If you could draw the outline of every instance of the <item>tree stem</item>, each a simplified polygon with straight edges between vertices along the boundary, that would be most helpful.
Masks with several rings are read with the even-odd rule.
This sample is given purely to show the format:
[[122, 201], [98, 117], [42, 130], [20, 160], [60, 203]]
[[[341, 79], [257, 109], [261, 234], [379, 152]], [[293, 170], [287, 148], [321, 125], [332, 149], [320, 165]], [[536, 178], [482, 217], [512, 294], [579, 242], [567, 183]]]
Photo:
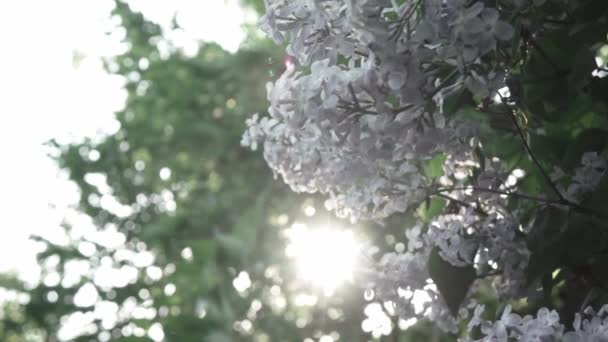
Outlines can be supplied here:
[[542, 166], [534, 153], [531, 148], [528, 142], [522, 127], [521, 127], [513, 110], [509, 106], [506, 102], [503, 96], [499, 94], [501, 98], [503, 103], [508, 107], [509, 115], [516, 128], [519, 135], [526, 151], [536, 166], [547, 183], [558, 197], [560, 201], [565, 204], [569, 203], [563, 196], [557, 187], [553, 182]]

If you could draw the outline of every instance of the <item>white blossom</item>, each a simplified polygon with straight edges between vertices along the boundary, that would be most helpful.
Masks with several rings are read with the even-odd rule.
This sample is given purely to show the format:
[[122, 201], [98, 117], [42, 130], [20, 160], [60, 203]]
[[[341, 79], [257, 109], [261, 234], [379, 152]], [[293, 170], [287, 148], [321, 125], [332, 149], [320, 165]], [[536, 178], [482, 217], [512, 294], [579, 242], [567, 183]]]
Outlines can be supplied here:
[[469, 332], [476, 326], [481, 326], [482, 339], [473, 340], [469, 336], [461, 341], [468, 342], [486, 342], [509, 341], [513, 340], [529, 342], [559, 341], [570, 342], [603, 342], [608, 341], [608, 305], [603, 306], [597, 314], [589, 306], [583, 316], [577, 312], [573, 325], [574, 331], [565, 331], [565, 327], [561, 324], [559, 315], [556, 311], [545, 308], [540, 308], [535, 316], [530, 315], [523, 317], [511, 312], [511, 306], [507, 305], [500, 318], [494, 322], [481, 320], [480, 316], [483, 311], [483, 306], [478, 306], [475, 310], [475, 314], [469, 325]]

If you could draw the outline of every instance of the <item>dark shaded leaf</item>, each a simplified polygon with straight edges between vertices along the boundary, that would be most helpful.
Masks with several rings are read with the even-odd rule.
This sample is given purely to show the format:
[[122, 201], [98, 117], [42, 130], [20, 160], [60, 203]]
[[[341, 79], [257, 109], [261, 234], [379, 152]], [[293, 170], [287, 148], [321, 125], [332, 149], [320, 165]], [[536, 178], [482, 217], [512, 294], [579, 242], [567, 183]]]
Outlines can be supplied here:
[[437, 288], [444, 299], [452, 315], [456, 317], [459, 309], [462, 303], [465, 298], [470, 287], [476, 278], [476, 273], [473, 266], [457, 267], [442, 259], [436, 246], [431, 253], [428, 262], [428, 267], [429, 273]]

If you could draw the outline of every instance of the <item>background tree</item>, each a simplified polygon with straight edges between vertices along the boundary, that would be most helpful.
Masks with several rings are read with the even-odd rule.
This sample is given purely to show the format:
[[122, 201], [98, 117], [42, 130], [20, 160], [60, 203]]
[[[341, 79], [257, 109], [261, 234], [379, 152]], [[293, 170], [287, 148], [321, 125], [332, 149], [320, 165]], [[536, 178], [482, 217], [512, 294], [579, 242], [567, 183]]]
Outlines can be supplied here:
[[[121, 130], [102, 139], [92, 139], [69, 145], [49, 144], [51, 153], [80, 191], [78, 223], [66, 220], [64, 227], [70, 243], [65, 245], [38, 238], [46, 247], [38, 257], [43, 268], [42, 282], [32, 289], [10, 286], [30, 296], [26, 305], [15, 304], [5, 310], [0, 340], [148, 341], [160, 336], [161, 326], [166, 341], [279, 341], [309, 338], [338, 333], [342, 341], [365, 341], [370, 335], [361, 329], [366, 301], [360, 288], [347, 285], [333, 296], [326, 296], [295, 279], [292, 262], [284, 256], [287, 241], [282, 232], [294, 222], [329, 220], [319, 197], [293, 195], [277, 181], [260, 157], [243, 149], [239, 144], [245, 114], [267, 108], [265, 84], [284, 69], [284, 54], [267, 41], [252, 39], [236, 54], [230, 54], [213, 44], [203, 44], [195, 57], [186, 56], [165, 39], [161, 28], [119, 1], [114, 12], [125, 29], [129, 50], [106, 63], [108, 71], [124, 77], [128, 94], [125, 108], [116, 114]], [[399, 225], [370, 231], [368, 238], [386, 249], [395, 249], [395, 236], [402, 233]], [[416, 340], [433, 333], [426, 325], [402, 335], [402, 340]], [[302, 305], [297, 300], [304, 293], [318, 301], [315, 305]], [[312, 206], [318, 209], [315, 218], [307, 218], [301, 209]], [[397, 319], [390, 318], [388, 332]], [[258, 9], [262, 3], [252, 2]], [[394, 236], [386, 241], [385, 234]]]

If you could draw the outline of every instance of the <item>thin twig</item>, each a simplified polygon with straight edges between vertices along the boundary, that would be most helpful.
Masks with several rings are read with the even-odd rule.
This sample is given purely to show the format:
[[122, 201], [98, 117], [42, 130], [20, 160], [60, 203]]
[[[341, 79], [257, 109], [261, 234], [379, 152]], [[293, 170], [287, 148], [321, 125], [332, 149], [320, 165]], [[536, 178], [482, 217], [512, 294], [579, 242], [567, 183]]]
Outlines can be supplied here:
[[351, 82], [348, 83], [348, 88], [351, 95], [353, 99], [355, 105], [357, 109], [361, 109], [361, 107], [357, 97], [353, 86]]
[[561, 25], [570, 25], [573, 23], [570, 21], [554, 19], [546, 18], [542, 20], [544, 21], [543, 22], [552, 24]]
[[600, 225], [604, 228], [608, 229], [608, 226], [602, 220], [608, 219], [608, 216], [591, 209], [583, 207], [575, 203], [566, 200], [566, 201], [557, 200], [534, 196], [517, 192], [508, 192], [500, 190], [470, 186], [466, 187], [460, 187], [438, 189], [428, 195], [437, 195], [444, 192], [457, 191], [465, 191], [470, 190], [474, 191], [491, 193], [533, 201], [544, 203], [550, 205], [569, 207], [579, 212], [592, 216], [595, 218], [594, 222]]
[[470, 190], [474, 191], [491, 193], [500, 195], [511, 196], [528, 200], [540, 202], [548, 204], [557, 205], [565, 205], [567, 206], [571, 203], [565, 203], [561, 201], [544, 198], [525, 194], [516, 192], [507, 192], [500, 190], [470, 186], [468, 187], [460, 187], [452, 188], [436, 189], [437, 193], [433, 193], [432, 195], [435, 195], [439, 193], [453, 191], [463, 191]]
[[562, 203], [569, 203], [563, 196], [557, 187], [553, 182], [540, 163], [536, 156], [533, 152], [528, 142], [522, 127], [520, 125], [514, 112], [508, 105], [505, 100], [503, 96], [499, 94], [501, 98], [503, 103], [507, 106], [510, 116], [515, 126], [525, 148], [528, 154], [532, 160], [539, 170], [541, 174], [547, 183], [552, 189], [558, 197]]
[[451, 79], [454, 76], [458, 73], [458, 70], [454, 70], [444, 78], [436, 88], [431, 91], [428, 95], [429, 98], [433, 98], [438, 92], [442, 90], [445, 86]]
[[462, 206], [474, 209], [475, 211], [476, 212], [482, 216], [486, 217], [489, 215], [484, 210], [479, 207], [474, 206], [471, 204], [457, 199], [442, 193], [438, 193], [436, 194], [432, 194], [435, 196], [440, 197], [445, 199], [459, 204]]
[[581, 304], [579, 311], [580, 314], [583, 314], [587, 306], [588, 306], [592, 299], [595, 294], [595, 287], [591, 287], [591, 288], [585, 297], [582, 303]]
[[502, 272], [498, 270], [494, 270], [486, 273], [480, 274], [475, 277], [478, 279], [482, 279], [488, 277], [496, 276], [501, 274]]
[[535, 40], [530, 33], [527, 38], [527, 42], [531, 44], [533, 48], [535, 48], [541, 56], [544, 59], [555, 69], [556, 73], [560, 75], [564, 73], [565, 71], [551, 59], [551, 58], [544, 50]]
[[356, 50], [355, 49], [354, 54], [356, 54], [362, 57], [368, 58], [369, 56], [369, 55], [363, 52]]

